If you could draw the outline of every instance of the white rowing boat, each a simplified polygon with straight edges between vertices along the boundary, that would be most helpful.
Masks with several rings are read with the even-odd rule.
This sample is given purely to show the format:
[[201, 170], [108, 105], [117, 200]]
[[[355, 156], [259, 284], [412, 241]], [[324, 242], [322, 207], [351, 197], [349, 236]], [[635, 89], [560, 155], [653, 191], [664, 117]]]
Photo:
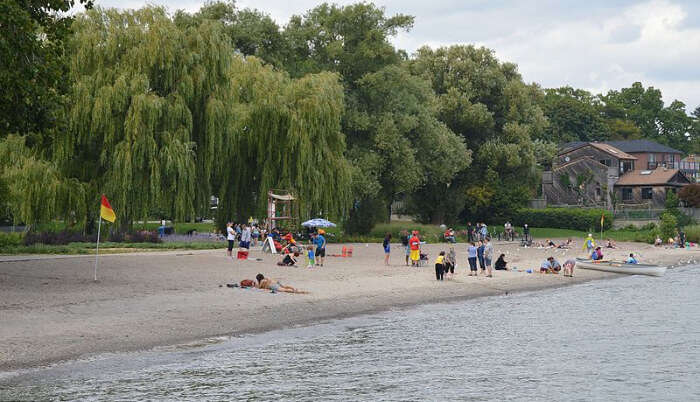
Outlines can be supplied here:
[[575, 267], [580, 268], [600, 271], [634, 275], [663, 276], [667, 268], [668, 267], [663, 266], [643, 264], [632, 264], [609, 261], [595, 261], [588, 259], [577, 259]]

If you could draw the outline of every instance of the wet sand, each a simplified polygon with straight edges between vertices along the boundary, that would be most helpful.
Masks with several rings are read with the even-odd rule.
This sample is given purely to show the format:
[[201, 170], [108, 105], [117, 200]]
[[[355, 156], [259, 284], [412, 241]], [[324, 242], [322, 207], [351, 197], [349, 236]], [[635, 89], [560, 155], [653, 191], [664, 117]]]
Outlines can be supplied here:
[[[432, 262], [439, 251], [449, 249], [449, 245], [441, 244], [423, 246], [430, 256], [429, 264], [421, 268], [405, 267], [403, 247], [392, 245], [391, 266], [384, 266], [381, 244], [353, 244], [353, 258], [327, 257], [325, 266], [307, 270], [304, 257], [299, 267], [281, 267], [276, 265], [278, 256], [252, 251], [249, 260], [233, 260], [226, 256], [225, 250], [187, 251], [107, 255], [100, 258], [99, 281], [93, 282], [94, 256], [0, 256], [0, 371], [30, 367], [107, 352], [132, 351], [201, 340], [210, 337], [227, 336], [306, 324], [331, 319], [428, 303], [495, 295], [569, 285], [595, 279], [614, 278], [619, 275], [577, 269], [574, 279], [558, 275], [527, 274], [524, 269], [537, 270], [541, 261], [552, 254], [562, 263], [565, 259], [584, 255], [579, 246], [569, 250], [521, 248], [515, 243], [495, 242], [495, 254], [505, 253], [510, 267], [518, 267], [521, 272], [495, 271], [495, 278], [467, 276], [466, 244], [455, 245], [458, 263], [457, 273], [452, 280], [437, 283]], [[605, 257], [621, 260], [630, 252], [639, 254], [643, 263], [681, 264], [700, 259], [700, 249], [665, 249], [637, 243], [620, 243], [617, 250], [605, 250]], [[276, 293], [253, 289], [226, 288], [225, 284], [253, 278], [259, 272], [292, 286], [309, 291], [308, 295]], [[340, 254], [342, 245], [333, 244], [328, 246], [328, 254]]]

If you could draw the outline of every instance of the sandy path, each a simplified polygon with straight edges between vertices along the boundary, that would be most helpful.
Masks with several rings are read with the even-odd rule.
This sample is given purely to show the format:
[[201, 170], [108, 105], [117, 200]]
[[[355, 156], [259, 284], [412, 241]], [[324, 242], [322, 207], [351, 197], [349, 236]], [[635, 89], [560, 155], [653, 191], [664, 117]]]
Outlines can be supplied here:
[[[275, 265], [278, 257], [254, 251], [249, 261], [230, 260], [223, 250], [112, 255], [100, 257], [100, 282], [92, 282], [94, 259], [89, 256], [62, 257], [0, 257], [0, 371], [32, 366], [104, 352], [136, 350], [198, 340], [212, 336], [229, 335], [308, 323], [321, 320], [438, 301], [494, 295], [559, 286], [617, 275], [583, 270], [577, 271], [575, 279], [558, 275], [545, 275], [498, 271], [495, 278], [471, 277], [466, 276], [466, 245], [455, 245], [458, 256], [458, 273], [454, 280], [437, 283], [432, 265], [418, 269], [403, 266], [403, 251], [399, 245], [393, 245], [392, 266], [384, 267], [381, 244], [354, 244], [354, 258], [328, 258], [324, 268], [279, 267]], [[581, 254], [580, 250], [521, 249], [515, 244], [497, 243], [496, 254], [505, 253], [510, 266], [535, 269], [544, 258], [554, 254], [560, 261]], [[628, 243], [605, 257], [621, 258], [631, 250], [642, 255], [644, 262], [678, 263], [700, 258], [700, 249], [680, 250], [656, 249], [648, 245]], [[258, 290], [230, 289], [221, 285], [253, 277], [259, 272], [312, 293], [308, 295], [273, 294]], [[445, 244], [425, 246], [432, 262], [438, 251], [449, 248]], [[341, 245], [330, 245], [328, 252], [339, 254]]]

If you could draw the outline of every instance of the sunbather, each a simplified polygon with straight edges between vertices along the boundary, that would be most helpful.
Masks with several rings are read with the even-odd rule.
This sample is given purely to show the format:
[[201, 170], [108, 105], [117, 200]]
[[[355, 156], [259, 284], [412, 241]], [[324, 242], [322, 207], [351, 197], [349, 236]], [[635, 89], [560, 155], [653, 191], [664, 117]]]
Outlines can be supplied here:
[[278, 281], [276, 281], [271, 278], [265, 278], [263, 274], [259, 273], [256, 277], [257, 283], [257, 287], [260, 289], [268, 289], [274, 292], [281, 292], [303, 294], [308, 294], [308, 292], [296, 289], [290, 286], [283, 285]]

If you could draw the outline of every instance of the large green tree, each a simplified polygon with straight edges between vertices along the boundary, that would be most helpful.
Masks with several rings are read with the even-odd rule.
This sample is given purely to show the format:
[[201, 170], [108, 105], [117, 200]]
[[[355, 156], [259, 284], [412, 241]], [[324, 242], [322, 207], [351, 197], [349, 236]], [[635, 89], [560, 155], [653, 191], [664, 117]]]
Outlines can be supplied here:
[[[548, 123], [540, 107], [542, 92], [537, 86], [525, 84], [513, 63], [501, 63], [489, 49], [470, 46], [453, 46], [444, 48], [433, 49], [426, 47], [419, 49], [414, 59], [409, 62], [412, 73], [429, 80], [438, 97], [438, 117], [454, 132], [461, 136], [473, 153], [473, 164], [466, 169], [462, 169], [444, 188], [427, 186], [416, 194], [417, 211], [434, 222], [439, 214], [448, 213], [452, 218], [464, 210], [463, 215], [484, 218], [497, 218], [522, 205], [532, 194], [537, 178], [535, 147], [532, 138], [540, 138]], [[452, 210], [444, 211], [447, 205], [438, 203], [436, 193], [447, 199], [460, 201], [452, 204]]]
[[542, 105], [543, 111], [549, 122], [549, 126], [543, 131], [541, 140], [549, 141], [559, 144], [572, 141], [601, 141], [609, 139], [609, 131], [600, 112], [600, 103], [589, 91], [568, 87], [563, 87], [554, 89], [546, 89]]
[[67, 173], [109, 194], [123, 224], [148, 216], [155, 206], [177, 220], [207, 213], [210, 195], [221, 198], [220, 219], [245, 218], [248, 213], [262, 214], [268, 189], [282, 187], [295, 191], [302, 201], [302, 212], [341, 213], [348, 197], [350, 172], [343, 155], [345, 146], [340, 127], [343, 103], [342, 87], [334, 74], [324, 73], [293, 80], [285, 74], [264, 66], [256, 59], [237, 56], [221, 22], [208, 19], [185, 25], [175, 24], [162, 7], [148, 7], [138, 10], [121, 11], [97, 9], [80, 15], [75, 22], [75, 36], [72, 42], [70, 130], [59, 138], [56, 158]]
[[64, 79], [65, 71], [64, 42], [69, 37], [72, 18], [66, 14], [76, 3], [83, 3], [89, 8], [93, 2], [84, 0], [77, 2], [73, 0], [25, 1], [5, 0], [0, 3], [0, 89], [0, 139], [9, 133], [32, 134], [31, 142], [42, 142], [41, 134], [60, 126], [62, 97], [68, 89]]

